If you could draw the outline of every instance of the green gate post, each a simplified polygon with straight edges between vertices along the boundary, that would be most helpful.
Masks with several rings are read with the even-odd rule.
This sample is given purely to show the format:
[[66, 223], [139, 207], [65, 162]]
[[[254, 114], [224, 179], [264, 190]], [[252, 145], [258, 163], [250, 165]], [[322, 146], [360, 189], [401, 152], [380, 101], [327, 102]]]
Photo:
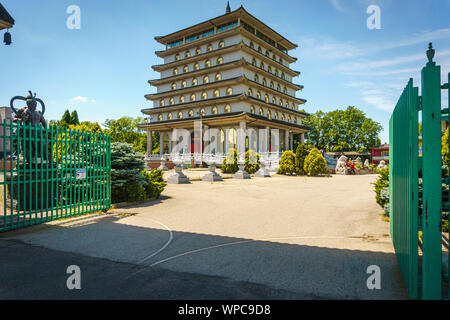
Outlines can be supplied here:
[[394, 239], [394, 231], [393, 224], [394, 218], [393, 220], [394, 215], [393, 202], [394, 187], [393, 170], [392, 170], [394, 163], [393, 151], [394, 149], [394, 114], [391, 115], [389, 122], [389, 177], [390, 198], [389, 205], [389, 213], [390, 229], [391, 239]]
[[440, 225], [442, 196], [441, 177], [441, 114], [440, 67], [433, 62], [434, 51], [431, 44], [427, 53], [429, 62], [422, 70], [422, 99], [423, 163], [423, 210], [422, 214], [423, 228], [423, 250], [422, 273], [422, 299], [441, 299], [442, 254]]

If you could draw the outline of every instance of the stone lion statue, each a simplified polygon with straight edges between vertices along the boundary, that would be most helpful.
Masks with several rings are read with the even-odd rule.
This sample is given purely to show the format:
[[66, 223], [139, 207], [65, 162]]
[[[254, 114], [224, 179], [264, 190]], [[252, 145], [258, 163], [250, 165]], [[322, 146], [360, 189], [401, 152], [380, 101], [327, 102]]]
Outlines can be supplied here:
[[337, 174], [343, 175], [347, 174], [347, 166], [346, 162], [348, 158], [346, 156], [342, 155], [338, 160], [336, 165], [335, 172]]
[[364, 163], [364, 168], [369, 168], [370, 166], [369, 160], [367, 158]]
[[382, 170], [386, 168], [387, 167], [385, 161], [383, 160], [382, 159], [377, 167], [378, 170]]

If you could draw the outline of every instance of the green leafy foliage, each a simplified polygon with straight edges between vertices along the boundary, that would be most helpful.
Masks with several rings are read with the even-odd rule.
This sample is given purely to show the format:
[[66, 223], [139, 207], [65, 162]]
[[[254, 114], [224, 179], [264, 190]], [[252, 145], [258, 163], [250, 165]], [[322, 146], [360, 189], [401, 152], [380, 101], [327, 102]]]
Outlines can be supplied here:
[[166, 185], [166, 183], [163, 179], [163, 170], [154, 170], [148, 171], [144, 170], [143, 169], [142, 174], [147, 183], [145, 187], [145, 191], [147, 199], [148, 198], [158, 198], [164, 189]]
[[380, 144], [379, 134], [383, 127], [377, 122], [367, 117], [364, 112], [350, 105], [346, 110], [336, 110], [328, 112], [319, 111], [302, 120], [302, 124], [313, 129], [305, 134], [306, 143], [311, 147], [315, 147], [327, 151], [357, 151], [361, 152], [370, 150], [372, 146]]
[[[93, 123], [86, 121], [77, 125], [70, 125], [60, 126], [61, 122], [50, 124], [58, 128], [54, 132], [53, 138], [55, 141], [52, 146], [53, 161], [68, 161], [74, 163], [78, 161], [81, 163], [88, 164], [92, 161], [97, 161], [100, 155], [95, 153], [91, 154], [82, 150], [84, 144], [97, 144], [98, 142], [96, 133], [103, 133], [102, 129], [98, 123]], [[84, 135], [79, 133], [87, 133]]]
[[132, 144], [122, 143], [111, 143], [111, 191], [112, 203], [129, 202], [143, 200], [146, 198], [145, 187], [147, 183], [142, 173], [145, 165], [144, 160], [144, 155], [134, 150]]
[[61, 127], [62, 126], [66, 126], [70, 125], [71, 118], [70, 115], [70, 111], [68, 110], [66, 110], [60, 122]]
[[146, 199], [146, 193], [145, 189], [143, 185], [137, 182], [129, 182], [120, 187], [116, 187], [111, 189], [111, 199], [112, 203], [131, 202], [141, 201]]
[[289, 151], [284, 151], [279, 162], [279, 166], [278, 173], [281, 174], [287, 174], [291, 175], [296, 172], [295, 167], [295, 156], [293, 152], [289, 150]]
[[[145, 122], [143, 117], [138, 117], [134, 118], [130, 117], [123, 117], [116, 120], [112, 119], [107, 119], [104, 124], [106, 130], [111, 136], [111, 142], [118, 142], [131, 143], [134, 149], [142, 153], [146, 153], [147, 145], [147, 132], [144, 130], [138, 127], [138, 124]], [[152, 138], [152, 148], [153, 146], [152, 154], [159, 153], [160, 141], [159, 133], [153, 131]]]
[[234, 149], [229, 149], [227, 153], [227, 157], [223, 160], [222, 167], [221, 166], [222, 173], [234, 173], [238, 171], [238, 167], [237, 150], [233, 148]]
[[144, 180], [141, 172], [145, 166], [144, 159], [144, 155], [134, 150], [132, 145], [127, 143], [111, 143], [111, 170], [112, 188], [118, 186], [122, 186], [129, 182], [138, 182], [142, 184]]
[[327, 172], [326, 167], [326, 161], [325, 159], [317, 148], [313, 148], [305, 159], [304, 166], [304, 170], [308, 175], [315, 176], [321, 174], [323, 174]]
[[64, 113], [62, 118], [60, 121], [56, 121], [56, 124], [53, 120], [51, 124], [66, 128], [72, 125], [78, 125], [80, 124], [78, 114], [76, 110], [75, 109], [72, 113], [67, 109]]
[[93, 122], [85, 121], [77, 125], [71, 125], [68, 127], [72, 130], [75, 130], [89, 132], [100, 133], [105, 132], [97, 122]]
[[128, 143], [132, 144], [134, 149], [139, 152], [144, 153], [146, 152], [146, 137], [147, 133], [143, 129], [138, 128], [138, 124], [144, 122], [144, 119], [140, 117], [135, 118], [129, 117], [123, 117], [116, 120], [112, 119], [107, 119], [104, 124], [106, 130], [111, 136], [111, 142], [117, 142]]
[[78, 115], [76, 110], [74, 110], [70, 116], [70, 123], [68, 124], [73, 125], [78, 125], [80, 124]]
[[375, 183], [373, 183], [375, 191], [376, 197], [376, 202], [383, 208], [386, 203], [389, 202], [389, 198], [385, 199], [387, 198], [381, 194], [382, 190], [389, 187], [389, 167], [385, 167], [387, 168], [381, 170], [377, 170], [378, 176], [378, 177]]
[[308, 154], [308, 147], [304, 144], [299, 144], [296, 150], [295, 159], [295, 172], [299, 175], [305, 175], [306, 173], [304, 169], [304, 161]]
[[385, 214], [385, 216], [389, 217], [390, 215], [390, 209], [389, 205], [390, 197], [390, 190], [389, 186], [387, 186], [383, 188], [382, 187], [379, 198], [381, 203], [384, 203], [384, 205], [381, 205], [384, 210]]
[[247, 150], [244, 155], [245, 161], [245, 169], [249, 174], [253, 174], [257, 172], [259, 170], [260, 166], [260, 156], [256, 151], [252, 150]]
[[448, 165], [449, 163], [449, 128], [447, 128], [441, 140], [442, 142], [442, 150], [441, 148], [442, 156], [442, 161], [443, 165]]

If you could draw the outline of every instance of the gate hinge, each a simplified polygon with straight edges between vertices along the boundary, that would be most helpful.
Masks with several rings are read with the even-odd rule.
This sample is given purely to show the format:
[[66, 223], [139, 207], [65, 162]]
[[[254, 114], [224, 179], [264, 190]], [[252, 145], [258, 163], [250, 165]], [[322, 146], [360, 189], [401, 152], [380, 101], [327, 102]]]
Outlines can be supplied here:
[[442, 89], [449, 89], [449, 83], [446, 83], [442, 85], [441, 88]]
[[420, 111], [422, 110], [422, 96], [418, 96], [418, 101], [417, 110]]

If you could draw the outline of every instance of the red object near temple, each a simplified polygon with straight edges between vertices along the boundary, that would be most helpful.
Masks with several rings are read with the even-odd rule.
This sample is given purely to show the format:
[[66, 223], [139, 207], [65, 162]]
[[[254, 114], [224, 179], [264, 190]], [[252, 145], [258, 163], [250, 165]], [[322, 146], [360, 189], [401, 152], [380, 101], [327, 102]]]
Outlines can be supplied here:
[[372, 149], [372, 163], [376, 164], [383, 160], [387, 163], [389, 162], [389, 144], [384, 144], [382, 145], [374, 146]]

